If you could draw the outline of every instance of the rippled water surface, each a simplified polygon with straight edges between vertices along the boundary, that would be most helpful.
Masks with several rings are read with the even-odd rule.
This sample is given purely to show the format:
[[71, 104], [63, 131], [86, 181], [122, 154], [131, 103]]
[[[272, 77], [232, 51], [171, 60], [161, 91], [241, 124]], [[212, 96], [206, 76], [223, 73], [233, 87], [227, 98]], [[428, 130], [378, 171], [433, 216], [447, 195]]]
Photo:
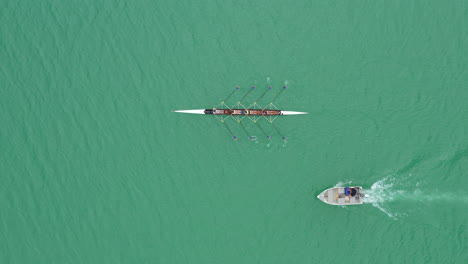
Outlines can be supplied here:
[[[1, 163], [0, 263], [316, 263], [321, 262], [378, 263], [468, 263], [468, 137], [468, 56], [468, 6], [465, 1], [219, 1], [7, 1], [0, 3]], [[272, 101], [282, 110], [307, 111], [310, 115], [281, 117], [272, 125], [262, 120], [257, 124], [226, 119], [227, 128], [213, 117], [173, 113], [177, 109], [214, 108], [238, 86], [242, 88], [225, 102], [235, 105], [253, 85], [257, 87], [241, 101], [246, 107], [256, 101], [269, 85], [273, 87], [257, 103], [263, 106]], [[362, 186], [369, 196], [363, 205], [347, 207], [329, 206], [315, 198], [322, 191], [337, 184]], [[286, 81], [289, 87], [274, 100]]]

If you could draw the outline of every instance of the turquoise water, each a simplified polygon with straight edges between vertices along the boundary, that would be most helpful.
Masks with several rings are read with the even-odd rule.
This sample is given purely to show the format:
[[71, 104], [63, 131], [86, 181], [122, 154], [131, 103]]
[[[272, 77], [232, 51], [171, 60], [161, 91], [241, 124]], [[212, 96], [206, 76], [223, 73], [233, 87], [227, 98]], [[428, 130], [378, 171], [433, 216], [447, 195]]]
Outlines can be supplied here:
[[[464, 1], [152, 1], [2, 1], [0, 7], [1, 146], [0, 223], [0, 263], [313, 263], [320, 262], [379, 263], [467, 263], [468, 177], [468, 57], [468, 4]], [[254, 124], [245, 122], [247, 133], [231, 119], [227, 124], [240, 139], [233, 142], [229, 131], [212, 117], [178, 114], [171, 110], [213, 108], [238, 85], [242, 88], [229, 102], [233, 105], [253, 84], [258, 87], [244, 101], [251, 104], [269, 84], [274, 88], [258, 103], [267, 104], [287, 81], [288, 89], [274, 102], [280, 109], [310, 112], [305, 116], [281, 117], [274, 122], [288, 142], [283, 142], [274, 127], [262, 121], [261, 126], [273, 138], [270, 142]], [[363, 206], [337, 207], [324, 204], [316, 198], [321, 191], [334, 185], [360, 185], [371, 195]], [[258, 141], [248, 141], [248, 135], [258, 136]]]

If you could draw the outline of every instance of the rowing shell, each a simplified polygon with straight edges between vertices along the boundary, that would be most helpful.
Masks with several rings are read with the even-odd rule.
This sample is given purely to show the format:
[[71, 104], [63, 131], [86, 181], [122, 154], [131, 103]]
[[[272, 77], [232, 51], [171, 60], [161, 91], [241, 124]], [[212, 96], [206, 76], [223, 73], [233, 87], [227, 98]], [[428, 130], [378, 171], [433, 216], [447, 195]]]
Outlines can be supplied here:
[[273, 122], [280, 116], [287, 115], [302, 115], [307, 114], [307, 112], [287, 111], [280, 110], [273, 104], [278, 97], [287, 87], [287, 81], [283, 87], [276, 95], [270, 103], [263, 107], [257, 104], [272, 87], [268, 86], [265, 90], [253, 103], [248, 106], [244, 106], [241, 102], [257, 87], [252, 86], [237, 103], [231, 106], [226, 105], [226, 103], [231, 96], [241, 89], [238, 85], [235, 90], [217, 106], [213, 108], [209, 109], [176, 110], [172, 112], [192, 114], [211, 115], [217, 118], [221, 122], [222, 122], [231, 135], [234, 140], [237, 140], [238, 138], [229, 127], [225, 120], [231, 117], [237, 122], [248, 136], [250, 140], [257, 140], [256, 136], [249, 134], [249, 133], [241, 121], [246, 118], [253, 122], [265, 136], [269, 141], [272, 137], [267, 134], [258, 121], [261, 119], [267, 120], [281, 137], [282, 141], [286, 141], [286, 137], [282, 135], [280, 131]]
[[176, 110], [172, 112], [194, 114], [198, 114], [219, 115], [242, 116], [269, 116], [292, 115], [300, 115], [307, 114], [307, 112], [287, 111], [278, 110], [274, 109], [220, 109], [215, 108], [211, 109], [204, 109], [182, 110]]

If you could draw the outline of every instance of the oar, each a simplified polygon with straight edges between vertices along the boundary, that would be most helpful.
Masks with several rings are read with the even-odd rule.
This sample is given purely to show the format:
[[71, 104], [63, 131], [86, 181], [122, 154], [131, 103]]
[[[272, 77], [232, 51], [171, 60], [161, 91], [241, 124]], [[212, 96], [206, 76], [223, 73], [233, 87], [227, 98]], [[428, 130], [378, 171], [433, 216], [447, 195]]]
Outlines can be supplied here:
[[230, 133], [233, 138], [233, 140], [237, 140], [238, 139], [237, 136], [235, 136], [231, 129], [227, 126], [226, 122], [223, 121], [222, 123], [224, 124], [226, 128]]
[[225, 99], [222, 101], [222, 103], [226, 102], [234, 93], [240, 89], [240, 88], [241, 87], [237, 86], [234, 91], [232, 91], [230, 95]]
[[271, 137], [267, 135], [263, 129], [258, 123], [259, 122], [255, 122], [255, 123], [262, 132], [266, 137], [269, 141], [271, 138]]
[[275, 101], [287, 87], [285, 84], [283, 87], [283, 90], [282, 88], [278, 94], [277, 92], [277, 94], [271, 102], [271, 103], [275, 102]]
[[277, 127], [274, 123], [271, 123], [272, 125], [281, 137], [283, 141], [286, 141], [286, 137], [283, 136]]
[[241, 122], [240, 120], [239, 123], [240, 125], [246, 133], [250, 140], [256, 140], [256, 137], [254, 136], [250, 136], [248, 132], [244, 126]]
[[250, 90], [239, 100], [238, 104], [240, 105], [241, 103], [249, 94], [251, 92], [257, 87], [253, 86], [252, 86]]
[[264, 96], [268, 91], [272, 89], [272, 86], [268, 86], [268, 87], [258, 99], [254, 101], [254, 104], [256, 104], [256, 102], [257, 102], [264, 97]]

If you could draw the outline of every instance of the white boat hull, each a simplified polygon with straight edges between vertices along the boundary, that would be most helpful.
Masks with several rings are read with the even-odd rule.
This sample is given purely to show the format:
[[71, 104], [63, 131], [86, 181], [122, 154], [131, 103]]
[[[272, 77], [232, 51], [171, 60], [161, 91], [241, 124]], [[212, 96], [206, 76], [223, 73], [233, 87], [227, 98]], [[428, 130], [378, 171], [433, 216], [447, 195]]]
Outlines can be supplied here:
[[358, 186], [354, 187], [348, 187], [356, 189], [356, 193], [355, 196], [347, 195], [345, 195], [345, 187], [336, 187], [330, 188], [324, 191], [317, 196], [317, 198], [324, 202], [328, 204], [335, 205], [358, 205], [363, 203], [363, 199], [365, 196], [362, 192], [362, 187]]
[[281, 111], [281, 114], [284, 115], [299, 115], [308, 114], [307, 112], [303, 112], [289, 111]]
[[194, 109], [192, 110], [174, 110], [173, 112], [183, 113], [196, 114], [205, 114], [205, 109]]

